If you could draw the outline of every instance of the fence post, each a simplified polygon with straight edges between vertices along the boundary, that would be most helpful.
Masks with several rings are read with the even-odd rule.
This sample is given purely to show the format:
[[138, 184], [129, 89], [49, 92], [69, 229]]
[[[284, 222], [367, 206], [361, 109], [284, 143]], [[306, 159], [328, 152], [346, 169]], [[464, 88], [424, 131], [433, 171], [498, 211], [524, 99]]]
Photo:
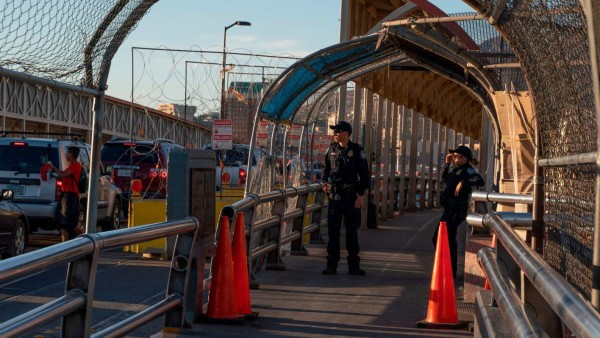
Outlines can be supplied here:
[[325, 194], [321, 188], [315, 191], [315, 204], [319, 203], [322, 207], [317, 210], [312, 211], [310, 218], [310, 224], [316, 223], [320, 229], [317, 231], [311, 232], [310, 239], [310, 243], [322, 243], [324, 242], [321, 235], [321, 223], [324, 206], [324, 198]]
[[285, 189], [279, 189], [283, 197], [273, 202], [273, 205], [271, 215], [274, 216], [278, 216], [280, 220], [279, 227], [273, 226], [268, 229], [267, 240], [268, 243], [275, 241], [277, 242], [277, 250], [267, 253], [266, 265], [265, 269], [270, 270], [285, 270], [285, 266], [282, 261], [280, 253], [281, 247], [281, 235], [284, 222], [283, 218], [285, 211], [285, 206], [287, 202], [287, 194]]
[[296, 217], [293, 221], [292, 232], [297, 232], [302, 234], [299, 239], [292, 242], [291, 245], [291, 253], [297, 255], [306, 255], [306, 251], [303, 246], [303, 234], [304, 222], [306, 215], [306, 210], [308, 195], [310, 192], [310, 186], [306, 185], [299, 193], [297, 197], [296, 208], [302, 209], [302, 216]]
[[[183, 299], [183, 305], [174, 309], [165, 314], [165, 327], [182, 328], [189, 324], [189, 318], [186, 317], [187, 309], [195, 309], [202, 308], [202, 304], [194, 304], [199, 299], [194, 293], [203, 291], [203, 280], [198, 280], [197, 275], [198, 264], [193, 259], [197, 259], [195, 245], [200, 226], [199, 222], [197, 218], [193, 218], [196, 225], [196, 231], [179, 235], [178, 234], [170, 267], [169, 280], [167, 286], [167, 296], [174, 294], [181, 295]], [[195, 313], [195, 317], [199, 317], [203, 313]], [[205, 251], [200, 248], [199, 252]], [[196, 244], [202, 246], [202, 243]], [[202, 285], [202, 287], [197, 286]]]
[[91, 240], [96, 249], [92, 253], [72, 262], [69, 264], [66, 279], [65, 295], [72, 290], [78, 289], [85, 293], [86, 297], [86, 304], [80, 309], [64, 316], [62, 322], [62, 337], [88, 337], [91, 335], [92, 315], [92, 306], [94, 297], [95, 283], [95, 279], [100, 252], [100, 245], [98, 242], [96, 233], [83, 235]]

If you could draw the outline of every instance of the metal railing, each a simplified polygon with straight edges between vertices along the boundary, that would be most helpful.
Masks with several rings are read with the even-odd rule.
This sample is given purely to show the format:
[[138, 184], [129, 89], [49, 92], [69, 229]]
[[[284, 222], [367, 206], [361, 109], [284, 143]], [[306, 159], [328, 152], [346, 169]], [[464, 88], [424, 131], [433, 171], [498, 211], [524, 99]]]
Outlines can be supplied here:
[[[394, 211], [398, 211], [422, 209], [428, 209], [440, 207], [439, 200], [439, 196], [441, 192], [441, 181], [436, 177], [430, 177], [427, 175], [413, 177], [414, 183], [414, 188], [410, 188], [411, 176], [405, 175], [403, 184], [399, 174], [395, 174], [389, 177], [392, 188], [389, 192], [394, 194], [387, 196], [388, 202], [394, 207]], [[371, 190], [378, 193], [385, 188], [384, 177], [371, 175]], [[379, 195], [375, 194], [374, 200], [381, 208], [382, 202]], [[414, 198], [410, 198], [410, 194], [413, 189]], [[399, 193], [402, 189], [402, 194]]]
[[[233, 219], [238, 213], [244, 213], [246, 235], [249, 239], [248, 243], [257, 243], [256, 237], [261, 236], [264, 240], [256, 246], [247, 245], [247, 253], [248, 265], [251, 276], [250, 285], [254, 288], [258, 287], [258, 281], [255, 275], [253, 265], [257, 258], [266, 255], [266, 269], [285, 269], [280, 253], [284, 245], [291, 243], [291, 254], [306, 254], [302, 242], [303, 236], [319, 230], [327, 224], [327, 218], [323, 219], [322, 212], [327, 205], [321, 183], [311, 184], [272, 191], [260, 195], [250, 194], [236, 203], [224, 207], [221, 211], [221, 217], [226, 216]], [[265, 205], [270, 209], [270, 216], [258, 220], [254, 220], [258, 208]], [[291, 221], [291, 231], [287, 234], [283, 234], [284, 224]], [[309, 194], [314, 194], [314, 203], [308, 204]], [[290, 202], [291, 198], [296, 198], [296, 204], [290, 208]], [[309, 217], [309, 225], [304, 225], [305, 216]]]
[[[165, 326], [182, 328], [189, 323], [185, 316], [186, 312], [187, 282], [189, 280], [196, 239], [200, 226], [196, 218], [189, 217], [182, 220], [159, 223], [99, 233], [83, 235], [71, 240], [8, 259], [0, 261], [0, 283], [7, 282], [26, 277], [69, 263], [66, 279], [66, 286], [64, 295], [60, 297], [0, 324], [0, 337], [15, 337], [20, 336], [42, 325], [62, 318], [62, 337], [121, 337], [166, 313]], [[92, 311], [96, 274], [100, 252], [107, 249], [125, 246], [174, 235], [178, 235], [171, 265], [165, 298], [135, 315], [91, 335]]]
[[[499, 213], [490, 212], [485, 215], [469, 215], [468, 222], [473, 225], [482, 224], [491, 229], [497, 239], [497, 249], [487, 248], [481, 249], [478, 253], [478, 259], [491, 286], [494, 301], [492, 305], [497, 306], [500, 310], [506, 323], [514, 336], [523, 337], [561, 337], [565, 336], [564, 327], [576, 337], [600, 337], [600, 315], [588, 301], [521, 239], [510, 224], [501, 217]], [[522, 195], [472, 193], [473, 200], [496, 202], [532, 204], [533, 200], [530, 196]], [[524, 224], [523, 217], [519, 215], [521, 221], [520, 225]]]

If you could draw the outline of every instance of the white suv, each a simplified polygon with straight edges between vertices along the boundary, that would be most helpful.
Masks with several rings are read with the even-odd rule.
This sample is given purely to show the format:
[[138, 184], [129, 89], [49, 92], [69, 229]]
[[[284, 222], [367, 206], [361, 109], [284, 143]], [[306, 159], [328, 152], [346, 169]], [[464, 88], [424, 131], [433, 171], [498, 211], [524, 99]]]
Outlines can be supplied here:
[[[61, 197], [60, 188], [62, 181], [48, 171], [45, 181], [42, 179], [41, 166], [50, 161], [62, 171], [67, 167], [66, 152], [68, 147], [80, 147], [80, 153], [78, 160], [89, 175], [91, 149], [90, 145], [76, 140], [34, 138], [0, 137], [0, 189], [11, 189], [14, 193], [13, 202], [21, 208], [30, 221], [30, 228], [34, 229], [38, 226], [46, 231], [56, 229], [56, 220], [57, 206]], [[121, 219], [121, 190], [112, 184], [109, 176], [103, 175], [99, 179], [98, 198], [98, 221], [103, 230], [117, 229]], [[87, 198], [87, 193], [80, 195], [80, 224], [85, 221]]]
[[[232, 188], [243, 188], [246, 182], [248, 167], [250, 146], [245, 144], [234, 144], [231, 150], [215, 150], [217, 163], [216, 172], [216, 185], [217, 191], [221, 191], [221, 183], [223, 180], [223, 184]], [[253, 172], [256, 173], [255, 169], [262, 157], [267, 154], [263, 151], [256, 147], [253, 152], [252, 160], [251, 164]], [[211, 145], [205, 145], [203, 149], [211, 150]], [[223, 174], [221, 171], [221, 161], [223, 164]]]

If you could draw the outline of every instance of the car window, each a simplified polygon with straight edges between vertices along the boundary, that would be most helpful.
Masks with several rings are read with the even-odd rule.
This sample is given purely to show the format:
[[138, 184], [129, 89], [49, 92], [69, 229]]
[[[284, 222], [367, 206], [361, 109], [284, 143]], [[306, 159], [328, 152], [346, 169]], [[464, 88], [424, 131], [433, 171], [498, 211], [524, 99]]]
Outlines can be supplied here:
[[160, 145], [163, 150], [164, 156], [167, 162], [168, 163], [170, 152], [174, 149], [183, 149], [183, 147], [177, 144], [172, 144], [164, 143]]
[[235, 166], [240, 164], [244, 165], [248, 163], [248, 151], [243, 149], [239, 149], [233, 148], [235, 149], [223, 150], [216, 150], [217, 157], [217, 161], [223, 161], [225, 166]]
[[158, 157], [154, 147], [151, 145], [145, 145], [139, 144], [132, 146], [125, 144], [105, 144], [101, 151], [101, 160], [104, 162], [113, 163], [130, 164], [135, 165], [141, 163], [151, 163], [153, 164], [158, 162]]
[[90, 160], [88, 150], [85, 148], [80, 148], [80, 153], [78, 159], [78, 161], [86, 171], [87, 172], [89, 173], [90, 165]]
[[49, 161], [58, 164], [58, 151], [56, 147], [40, 146], [31, 146], [24, 142], [13, 142], [20, 145], [0, 145], [0, 171], [20, 171], [26, 173], [39, 173], [41, 166]]

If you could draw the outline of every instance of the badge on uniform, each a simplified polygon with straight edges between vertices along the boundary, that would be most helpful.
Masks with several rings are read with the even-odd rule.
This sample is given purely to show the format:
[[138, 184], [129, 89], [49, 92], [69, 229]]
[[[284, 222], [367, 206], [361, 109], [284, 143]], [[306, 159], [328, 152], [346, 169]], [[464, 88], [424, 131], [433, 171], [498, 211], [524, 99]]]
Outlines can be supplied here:
[[351, 150], [349, 150], [347, 154], [347, 156], [352, 157], [353, 155], [353, 151]]

